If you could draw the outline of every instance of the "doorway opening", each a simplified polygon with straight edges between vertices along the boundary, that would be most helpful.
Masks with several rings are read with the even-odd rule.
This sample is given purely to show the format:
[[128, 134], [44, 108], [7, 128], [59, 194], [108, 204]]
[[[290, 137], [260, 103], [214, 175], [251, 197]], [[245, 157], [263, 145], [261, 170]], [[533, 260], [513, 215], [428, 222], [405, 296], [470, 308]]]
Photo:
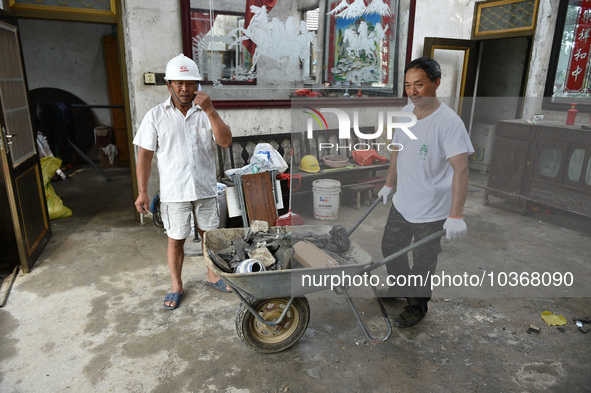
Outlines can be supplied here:
[[483, 173], [488, 173], [492, 155], [494, 133], [496, 121], [521, 118], [523, 107], [532, 40], [528, 35], [520, 37], [515, 37], [484, 40], [480, 44], [477, 78], [474, 99], [473, 112], [468, 130], [476, 152], [470, 157], [470, 168], [479, 170]]
[[[104, 160], [97, 139], [96, 129], [103, 125], [109, 129], [109, 144], [116, 146], [118, 152], [116, 165], [123, 170], [130, 166], [129, 147], [127, 133], [125, 100], [122, 86], [126, 79], [119, 56], [120, 52], [117, 40], [121, 30], [116, 19], [108, 22], [99, 22], [60, 20], [44, 16], [31, 18], [23, 16], [15, 17], [3, 12], [1, 17], [16, 27], [27, 88], [26, 93], [32, 126], [32, 139], [40, 131], [48, 137], [52, 153], [63, 160], [63, 165], [73, 165], [93, 171], [83, 157], [60, 139], [59, 131], [55, 129], [55, 124], [41, 124], [35, 121], [42, 110], [48, 111], [54, 103], [64, 104], [71, 113], [72, 129], [65, 133], [75, 146], [98, 167], [114, 168], [108, 159]], [[25, 243], [18, 230], [6, 232], [14, 226], [14, 210], [3, 204], [0, 214], [3, 227], [1, 245]], [[22, 255], [4, 255], [0, 264], [0, 279], [20, 266], [22, 272], [29, 272], [42, 248], [24, 264]], [[84, 200], [86, 189], [80, 188], [76, 199]], [[2, 189], [2, 201], [7, 200], [11, 197]], [[135, 217], [130, 200], [130, 220]], [[6, 183], [10, 179], [0, 179]]]
[[532, 41], [531, 36], [519, 36], [480, 40], [468, 40], [425, 37], [424, 55], [432, 57], [440, 63], [444, 77], [437, 93], [444, 102], [457, 112], [463, 120], [471, 138], [475, 151], [469, 158], [470, 168], [478, 170], [484, 174], [488, 173], [493, 146], [494, 131], [496, 121], [521, 118], [530, 60]]

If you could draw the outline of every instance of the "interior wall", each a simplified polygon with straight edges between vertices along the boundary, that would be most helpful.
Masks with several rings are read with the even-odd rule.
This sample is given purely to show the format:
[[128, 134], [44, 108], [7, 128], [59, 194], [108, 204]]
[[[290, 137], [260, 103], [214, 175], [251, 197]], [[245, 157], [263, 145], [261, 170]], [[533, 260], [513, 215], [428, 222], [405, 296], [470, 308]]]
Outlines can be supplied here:
[[[102, 36], [111, 34], [114, 29], [111, 25], [32, 19], [19, 19], [19, 29], [29, 90], [45, 87], [58, 88], [74, 94], [89, 105], [105, 105], [109, 104], [102, 44]], [[101, 124], [111, 125], [110, 112], [106, 109], [93, 109], [96, 117]]]
[[417, 1], [416, 10], [412, 54], [413, 59], [420, 57], [423, 53], [424, 43], [424, 37], [438, 37], [460, 39], [470, 39], [471, 35], [475, 0], [431, 0], [427, 1]]

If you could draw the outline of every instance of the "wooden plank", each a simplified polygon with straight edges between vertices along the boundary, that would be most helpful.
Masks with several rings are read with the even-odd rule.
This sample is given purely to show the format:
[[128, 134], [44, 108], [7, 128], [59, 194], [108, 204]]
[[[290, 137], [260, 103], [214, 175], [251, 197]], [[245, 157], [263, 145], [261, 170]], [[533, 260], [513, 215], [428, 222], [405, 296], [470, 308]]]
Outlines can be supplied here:
[[275, 226], [277, 218], [277, 213], [273, 191], [272, 180], [269, 172], [262, 172], [256, 174], [242, 175], [242, 181], [244, 197], [247, 210], [249, 221], [259, 220], [268, 222], [270, 226]]

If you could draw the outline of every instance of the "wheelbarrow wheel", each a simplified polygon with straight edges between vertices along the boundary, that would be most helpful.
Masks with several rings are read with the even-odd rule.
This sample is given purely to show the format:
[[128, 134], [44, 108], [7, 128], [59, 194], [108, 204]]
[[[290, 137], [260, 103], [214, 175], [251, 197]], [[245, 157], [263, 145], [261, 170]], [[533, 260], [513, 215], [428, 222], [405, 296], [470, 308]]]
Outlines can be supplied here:
[[[307, 328], [310, 317], [310, 307], [306, 297], [297, 297], [292, 303], [282, 322], [275, 326], [268, 326], [259, 321], [249, 310], [245, 304], [241, 303], [237, 315], [235, 324], [238, 335], [246, 345], [261, 353], [273, 353], [282, 351], [290, 347], [298, 341], [304, 333]], [[256, 300], [251, 303], [251, 307], [266, 321], [276, 321], [281, 315], [290, 300], [286, 298]]]

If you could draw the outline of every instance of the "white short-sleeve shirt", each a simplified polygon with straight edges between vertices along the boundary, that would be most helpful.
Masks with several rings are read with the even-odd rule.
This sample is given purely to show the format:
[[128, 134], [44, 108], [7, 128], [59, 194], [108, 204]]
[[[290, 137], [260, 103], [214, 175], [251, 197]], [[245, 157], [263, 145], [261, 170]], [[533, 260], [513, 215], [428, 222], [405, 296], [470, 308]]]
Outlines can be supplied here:
[[[407, 221], [414, 223], [431, 222], [446, 219], [449, 215], [452, 202], [452, 189], [453, 169], [447, 159], [463, 153], [472, 154], [474, 150], [468, 134], [462, 120], [453, 110], [442, 102], [438, 109], [424, 119], [418, 120], [416, 124], [408, 129], [419, 139], [414, 140], [401, 130], [397, 129], [393, 138], [393, 142], [403, 144], [403, 149], [398, 153], [397, 164], [397, 190], [394, 204], [397, 209]], [[414, 108], [412, 103], [403, 108], [402, 112], [413, 112]]]
[[180, 202], [193, 201], [206, 198], [217, 196], [217, 185], [214, 146], [215, 141], [209, 120], [204, 111], [194, 103], [185, 116], [174, 106], [170, 97], [164, 102], [154, 107], [145, 115], [133, 141], [133, 144], [156, 153], [160, 184], [160, 201], [165, 202]]

